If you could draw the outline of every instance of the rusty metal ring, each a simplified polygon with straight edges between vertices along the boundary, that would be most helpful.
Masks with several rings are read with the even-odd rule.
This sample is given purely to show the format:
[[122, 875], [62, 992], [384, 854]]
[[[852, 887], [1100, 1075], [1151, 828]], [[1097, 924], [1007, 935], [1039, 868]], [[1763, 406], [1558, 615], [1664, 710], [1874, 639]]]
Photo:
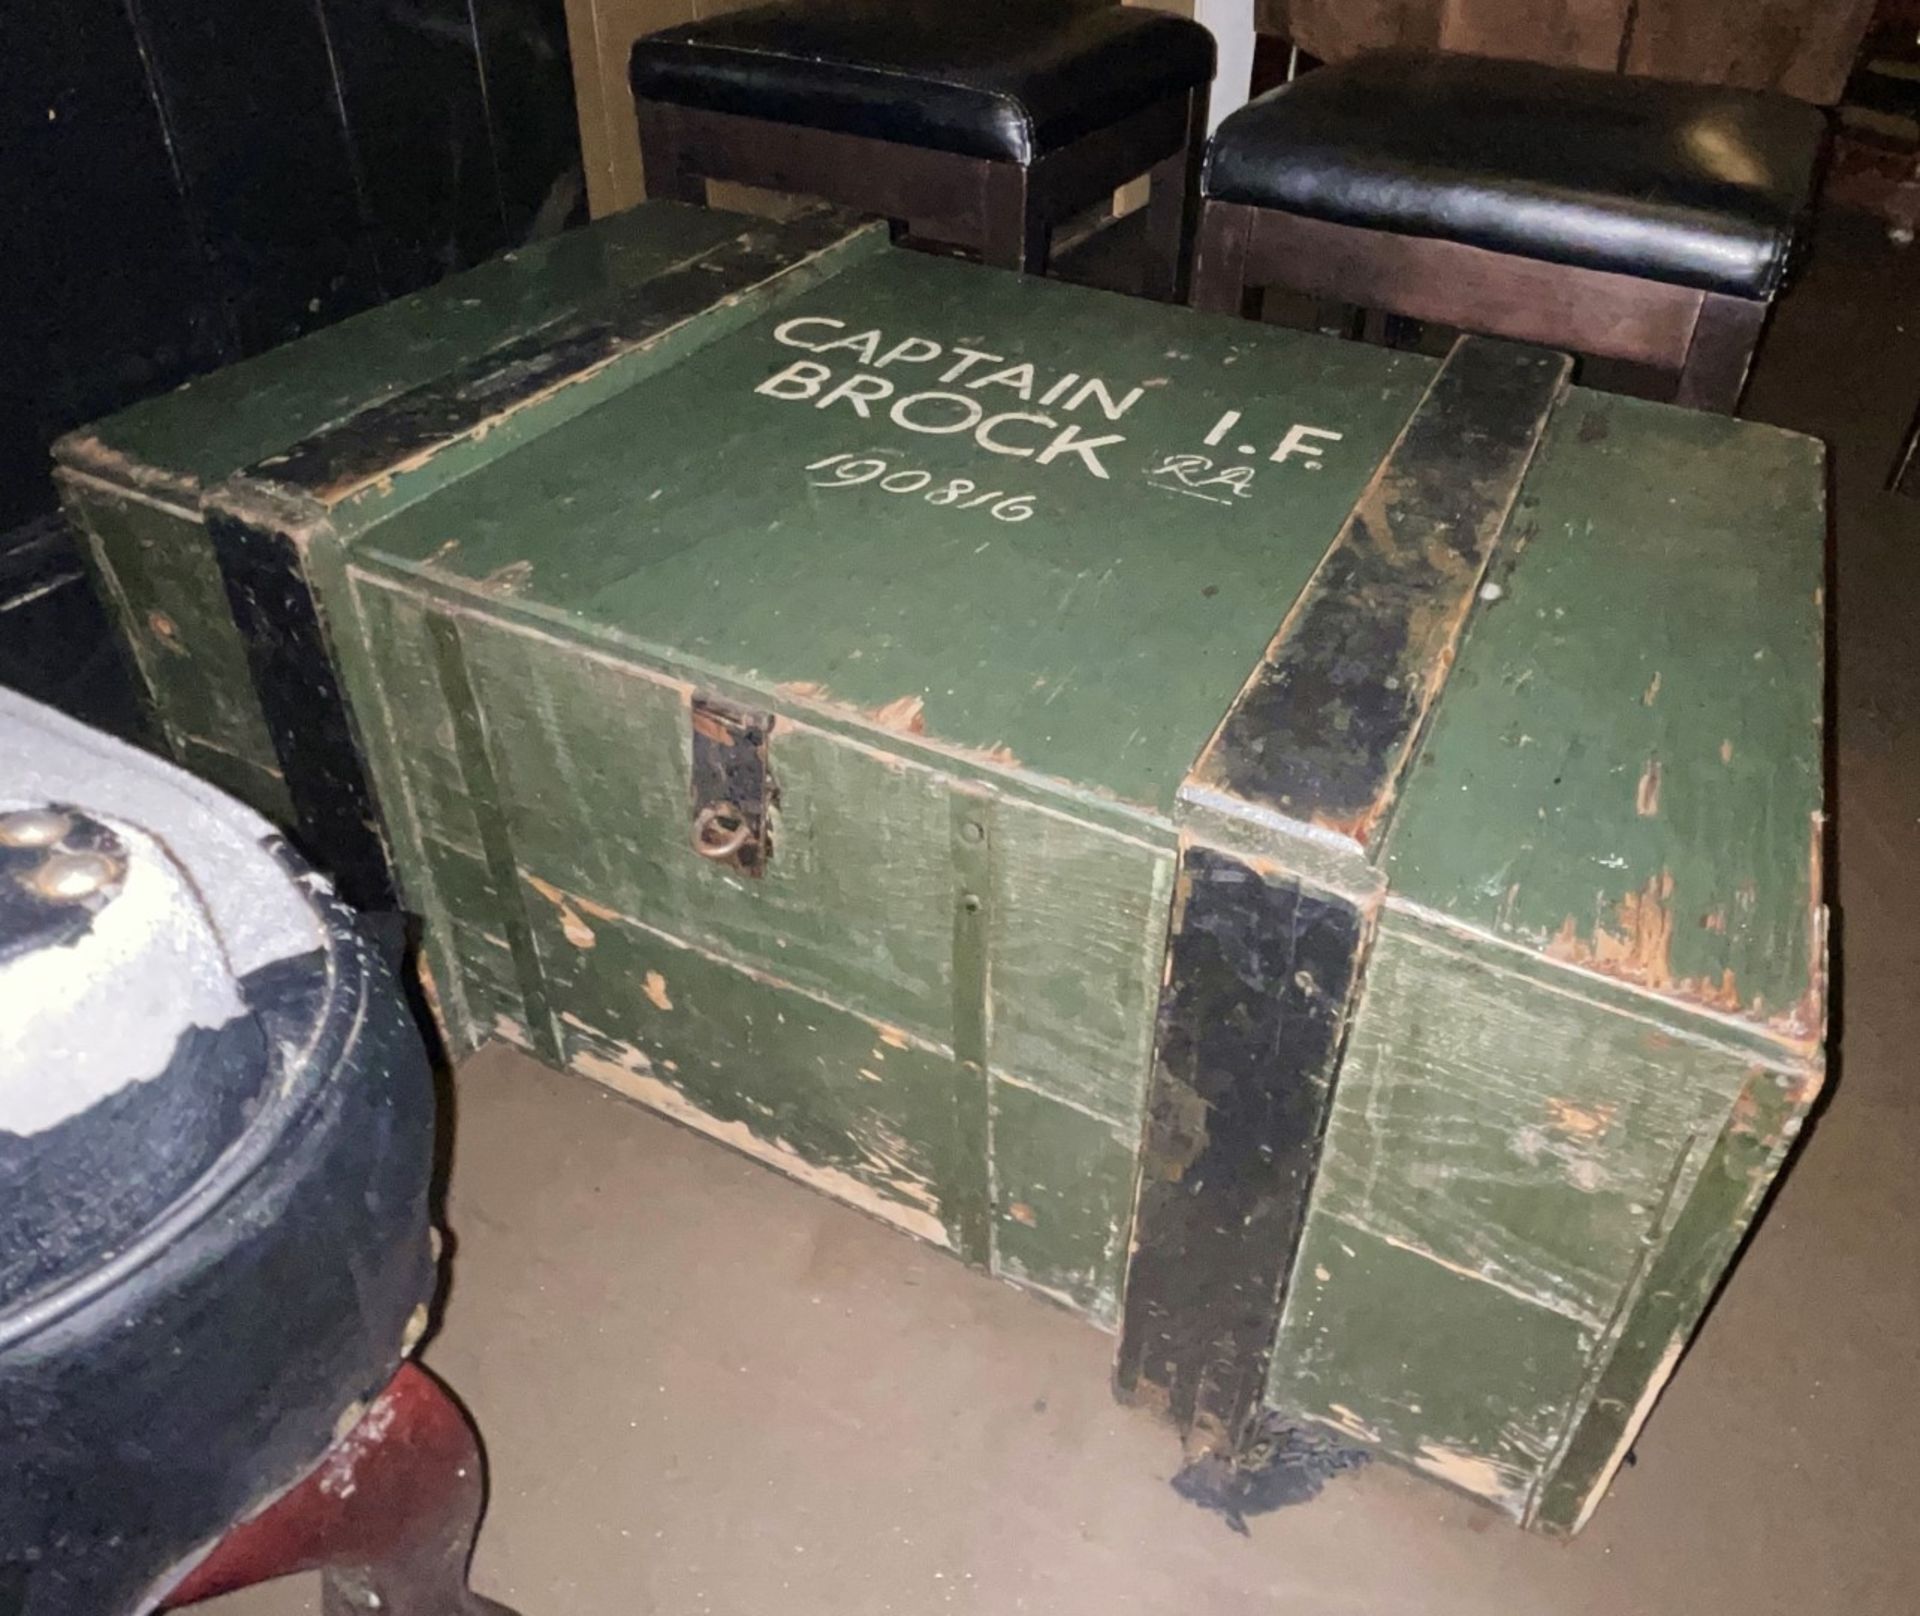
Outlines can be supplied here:
[[[694, 825], [694, 849], [700, 856], [717, 862], [733, 858], [752, 838], [752, 829], [745, 816], [730, 804], [719, 803], [703, 806], [697, 813]], [[731, 828], [727, 828], [722, 822], [733, 821]], [[717, 840], [713, 834], [721, 832]]]

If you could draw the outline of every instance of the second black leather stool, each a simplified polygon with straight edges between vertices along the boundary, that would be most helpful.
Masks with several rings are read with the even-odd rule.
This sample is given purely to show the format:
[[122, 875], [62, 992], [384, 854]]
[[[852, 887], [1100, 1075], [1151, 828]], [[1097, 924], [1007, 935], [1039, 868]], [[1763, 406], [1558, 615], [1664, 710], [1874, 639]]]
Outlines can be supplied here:
[[721, 179], [804, 193], [887, 217], [935, 239], [975, 248], [991, 265], [1044, 271], [1053, 227], [1123, 183], [1151, 169], [1149, 296], [1180, 297], [1215, 53], [1211, 34], [1195, 22], [1150, 10], [1064, 0], [790, 0], [671, 28], [636, 41], [630, 65], [649, 195], [703, 202], [706, 179]]
[[1783, 96], [1456, 55], [1387, 51], [1316, 70], [1238, 111], [1217, 130], [1208, 159], [1192, 299], [1197, 306], [1237, 312], [1251, 292], [1270, 284], [1364, 308], [1651, 366], [1674, 376], [1679, 403], [1730, 412], [1736, 405], [1770, 303], [1784, 284], [1809, 212], [1826, 126], [1819, 111]]

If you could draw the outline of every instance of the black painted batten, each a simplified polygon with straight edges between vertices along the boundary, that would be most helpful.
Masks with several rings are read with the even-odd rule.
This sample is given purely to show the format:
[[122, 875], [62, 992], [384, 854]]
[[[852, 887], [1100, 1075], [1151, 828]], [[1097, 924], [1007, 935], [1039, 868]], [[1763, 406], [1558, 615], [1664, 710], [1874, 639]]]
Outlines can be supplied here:
[[1343, 1052], [1384, 892], [1375, 858], [1402, 773], [1441, 691], [1485, 573], [1571, 367], [1565, 356], [1469, 336], [1456, 345], [1182, 787], [1186, 825], [1171, 920], [1116, 1376], [1122, 1399], [1163, 1408], [1198, 1454], [1233, 1458], [1256, 1426]]
[[252, 527], [227, 512], [209, 509], [206, 525], [294, 811], [296, 836], [303, 852], [330, 876], [346, 901], [363, 910], [388, 910], [398, 905], [397, 889], [361, 745], [335, 671], [322, 613], [298, 539], [269, 527]]
[[1451, 667], [1451, 655], [1519, 488], [1572, 366], [1564, 355], [1471, 336], [1458, 342], [1197, 765], [1189, 783], [1301, 824], [1320, 827], [1366, 847], [1383, 824], [1409, 753]]
[[1163, 1405], [1179, 1427], [1209, 1451], [1231, 1452], [1261, 1401], [1284, 1279], [1298, 1243], [1370, 917], [1353, 901], [1265, 871], [1233, 854], [1191, 843], [1184, 848], [1176, 891], [1173, 945], [1160, 1009], [1117, 1379], [1123, 1398]]

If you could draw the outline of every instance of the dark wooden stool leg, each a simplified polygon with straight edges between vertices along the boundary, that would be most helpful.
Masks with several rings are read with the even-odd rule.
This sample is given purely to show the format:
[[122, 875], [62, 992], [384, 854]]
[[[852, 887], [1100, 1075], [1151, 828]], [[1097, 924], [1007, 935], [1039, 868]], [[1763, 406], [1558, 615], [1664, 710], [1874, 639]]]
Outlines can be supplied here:
[[295, 1572], [323, 1571], [325, 1616], [514, 1616], [510, 1609], [471, 1591], [466, 1571], [484, 1502], [484, 1467], [478, 1440], [470, 1419], [439, 1382], [412, 1363], [403, 1366], [362, 1418], [305, 1480], [257, 1516], [234, 1528], [168, 1599], [169, 1609]]
[[1687, 407], [1730, 414], [1737, 408], [1768, 311], [1766, 303], [1711, 292], [1704, 294], [1685, 360], [1678, 377], [1674, 401]]
[[1259, 290], [1246, 285], [1247, 249], [1253, 209], [1209, 200], [1202, 203], [1194, 257], [1190, 303], [1195, 309], [1238, 316], [1246, 316], [1251, 295]]
[[1187, 132], [1183, 147], [1151, 168], [1147, 209], [1148, 256], [1140, 292], [1146, 297], [1178, 303], [1186, 299], [1194, 231], [1199, 204], [1199, 174], [1206, 141], [1207, 92], [1202, 88], [1189, 94]]
[[679, 110], [671, 105], [637, 100], [635, 106], [644, 182], [647, 198], [673, 200], [704, 206], [707, 200], [705, 178], [687, 170], [679, 127]]
[[1036, 274], [1046, 271], [1052, 229], [1038, 208], [1029, 168], [1010, 162], [994, 162], [985, 166], [984, 179], [982, 261], [988, 265]]

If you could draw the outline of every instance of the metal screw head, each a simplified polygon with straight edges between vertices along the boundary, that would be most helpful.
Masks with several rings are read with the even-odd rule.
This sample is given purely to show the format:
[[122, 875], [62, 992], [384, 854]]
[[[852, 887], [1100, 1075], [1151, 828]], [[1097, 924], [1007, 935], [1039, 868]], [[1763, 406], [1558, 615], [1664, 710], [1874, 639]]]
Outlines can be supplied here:
[[59, 842], [73, 828], [70, 816], [54, 808], [17, 810], [0, 815], [0, 846], [27, 848], [47, 847]]
[[82, 851], [54, 853], [48, 856], [25, 879], [25, 884], [43, 899], [57, 903], [77, 903], [97, 894], [117, 881], [122, 872], [118, 861], [98, 852]]

